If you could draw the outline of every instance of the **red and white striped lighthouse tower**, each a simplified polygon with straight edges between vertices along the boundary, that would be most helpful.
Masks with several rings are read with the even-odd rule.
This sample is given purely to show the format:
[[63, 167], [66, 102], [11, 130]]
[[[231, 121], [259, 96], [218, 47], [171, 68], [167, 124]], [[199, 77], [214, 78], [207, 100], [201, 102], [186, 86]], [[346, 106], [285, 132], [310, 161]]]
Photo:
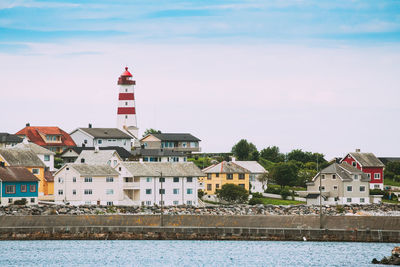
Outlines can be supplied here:
[[134, 87], [136, 83], [132, 78], [132, 74], [128, 71], [128, 67], [125, 67], [125, 72], [122, 73], [118, 80], [119, 92], [119, 96], [117, 116], [117, 128], [133, 136], [136, 142], [138, 139], [138, 131], [136, 115], [135, 102]]

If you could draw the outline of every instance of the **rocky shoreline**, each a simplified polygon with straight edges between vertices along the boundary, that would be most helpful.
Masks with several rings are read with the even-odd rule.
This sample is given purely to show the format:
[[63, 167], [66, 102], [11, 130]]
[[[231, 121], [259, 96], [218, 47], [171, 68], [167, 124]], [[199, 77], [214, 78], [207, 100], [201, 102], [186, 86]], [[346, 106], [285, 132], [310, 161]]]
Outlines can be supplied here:
[[[161, 207], [144, 207], [122, 206], [80, 206], [48, 205], [22, 206], [11, 205], [13, 206], [0, 207], [0, 216], [9, 215], [13, 216], [26, 215], [125, 215], [155, 215], [161, 213]], [[164, 214], [173, 215], [319, 215], [319, 206], [296, 205], [290, 206], [262, 205], [261, 204], [252, 206], [248, 205], [236, 205], [214, 206], [199, 207], [185, 206], [164, 207]], [[400, 205], [390, 204], [371, 204], [369, 205], [354, 205], [332, 206], [323, 206], [322, 214], [332, 216], [400, 216]]]

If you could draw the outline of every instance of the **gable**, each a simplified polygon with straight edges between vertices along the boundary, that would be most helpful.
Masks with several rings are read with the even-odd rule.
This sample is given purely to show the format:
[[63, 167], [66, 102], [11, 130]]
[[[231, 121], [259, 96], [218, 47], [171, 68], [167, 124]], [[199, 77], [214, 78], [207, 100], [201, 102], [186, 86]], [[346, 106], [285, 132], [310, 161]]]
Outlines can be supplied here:
[[160, 142], [161, 140], [150, 134], [151, 135], [148, 135], [140, 140], [143, 142], [158, 142], [156, 141]]

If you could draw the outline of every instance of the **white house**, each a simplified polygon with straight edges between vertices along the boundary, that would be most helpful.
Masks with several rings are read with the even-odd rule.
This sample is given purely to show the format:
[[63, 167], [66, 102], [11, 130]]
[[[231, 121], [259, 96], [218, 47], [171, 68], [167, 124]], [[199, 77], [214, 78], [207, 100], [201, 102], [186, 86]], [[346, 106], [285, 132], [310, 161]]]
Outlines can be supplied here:
[[187, 157], [185, 153], [180, 151], [176, 151], [167, 149], [168, 150], [162, 149], [152, 149], [138, 148], [132, 151], [132, 153], [133, 157], [138, 158], [144, 162], [187, 162]]
[[134, 138], [121, 130], [116, 128], [94, 128], [88, 127], [90, 128], [79, 128], [70, 133], [70, 135], [78, 147], [102, 147], [117, 146], [122, 147], [129, 151], [131, 150], [132, 144], [132, 138]]
[[232, 162], [250, 171], [249, 178], [250, 186], [249, 188], [251, 192], [255, 192], [262, 193], [267, 189], [267, 182], [263, 183], [258, 180], [258, 177], [263, 174], [268, 172], [256, 161], [237, 161], [233, 158]]
[[104, 165], [106, 164], [112, 167], [116, 166], [123, 161], [119, 155], [115, 150], [101, 150], [97, 149], [93, 150], [83, 150], [76, 160], [75, 164], [84, 163], [92, 165]]
[[108, 165], [69, 164], [66, 164], [55, 173], [54, 184], [55, 203], [63, 202], [72, 204], [70, 205], [122, 205], [124, 198], [121, 188], [122, 188], [122, 182], [117, 171]]
[[198, 177], [205, 175], [201, 171], [195, 164], [190, 162], [184, 163], [164, 163], [156, 162], [152, 163], [144, 162], [123, 162], [116, 167], [123, 182], [122, 188], [125, 195], [132, 201], [132, 205], [145, 205], [149, 206], [162, 204], [167, 206], [178, 205], [198, 205], [198, 198], [197, 194], [198, 188]]
[[50, 171], [54, 171], [54, 159], [55, 153], [45, 148], [34, 143], [28, 142], [27, 139], [24, 139], [23, 142], [18, 144], [14, 146], [14, 148], [25, 149], [30, 150], [36, 154], [45, 165], [48, 169]]

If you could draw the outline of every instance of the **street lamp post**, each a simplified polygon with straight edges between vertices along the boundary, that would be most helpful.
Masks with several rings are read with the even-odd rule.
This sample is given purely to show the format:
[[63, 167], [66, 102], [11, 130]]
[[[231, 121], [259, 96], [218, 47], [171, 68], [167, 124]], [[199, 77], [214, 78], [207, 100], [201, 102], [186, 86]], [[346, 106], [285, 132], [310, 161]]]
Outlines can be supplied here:
[[161, 228], [162, 227], [164, 226], [163, 213], [163, 209], [164, 211], [163, 206], [164, 206], [163, 199], [163, 178], [162, 171], [157, 171], [160, 175], [160, 183], [161, 185], [160, 190], [161, 206], [160, 224]]

